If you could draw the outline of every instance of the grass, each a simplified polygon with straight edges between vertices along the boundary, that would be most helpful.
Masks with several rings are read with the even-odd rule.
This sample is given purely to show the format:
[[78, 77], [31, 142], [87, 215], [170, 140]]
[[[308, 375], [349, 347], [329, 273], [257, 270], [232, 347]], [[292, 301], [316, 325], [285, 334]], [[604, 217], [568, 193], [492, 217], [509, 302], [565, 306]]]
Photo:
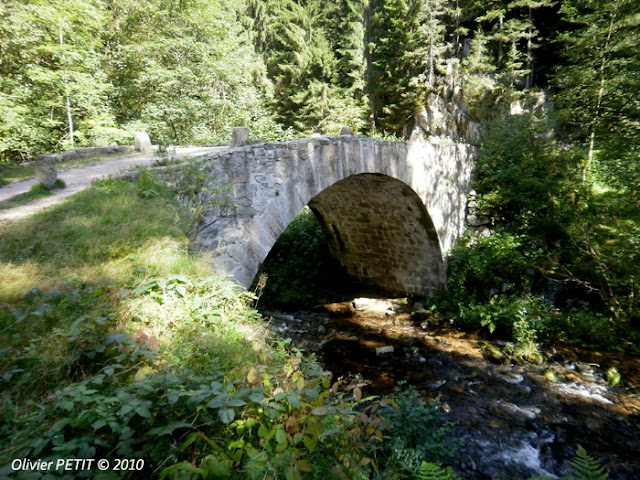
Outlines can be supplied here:
[[37, 280], [39, 286], [46, 289], [55, 288], [70, 276], [98, 284], [125, 281], [136, 269], [164, 274], [181, 273], [201, 273], [206, 270], [206, 263], [189, 255], [187, 250], [188, 240], [184, 232], [185, 224], [180, 217], [178, 206], [163, 198], [141, 199], [132, 185], [106, 181], [93, 188], [81, 192], [70, 201], [34, 216], [31, 220], [0, 227], [0, 259], [4, 265], [0, 272], [0, 302], [13, 301], [25, 292], [22, 287]]
[[0, 164], [0, 188], [9, 184], [29, 179], [35, 177], [35, 170], [33, 162], [24, 163], [2, 162]]
[[7, 200], [0, 203], [0, 210], [12, 208], [32, 202], [52, 195], [52, 190], [62, 189], [66, 186], [63, 180], [57, 179], [53, 187], [50, 190], [40, 183], [33, 184], [29, 192], [17, 195]]

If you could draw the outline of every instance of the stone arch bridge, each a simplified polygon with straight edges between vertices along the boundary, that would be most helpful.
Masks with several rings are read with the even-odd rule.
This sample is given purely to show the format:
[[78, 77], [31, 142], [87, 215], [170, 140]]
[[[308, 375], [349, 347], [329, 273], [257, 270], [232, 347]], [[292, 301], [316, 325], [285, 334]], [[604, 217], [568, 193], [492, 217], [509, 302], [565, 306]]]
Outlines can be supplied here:
[[[197, 167], [207, 180], [211, 191], [217, 192], [216, 207], [205, 213], [203, 225], [209, 225], [197, 235], [198, 242], [213, 255], [213, 266], [216, 273], [231, 275], [241, 285], [249, 287], [259, 268], [280, 235], [301, 210], [308, 205], [316, 215], [327, 237], [331, 254], [349, 274], [363, 284], [396, 294], [434, 294], [446, 281], [447, 253], [455, 245], [465, 226], [465, 211], [476, 148], [466, 144], [386, 141], [362, 136], [342, 135], [338, 136], [320, 136], [292, 141], [262, 143], [232, 148], [221, 154], [201, 159]], [[224, 192], [225, 200], [220, 200], [220, 192]]]

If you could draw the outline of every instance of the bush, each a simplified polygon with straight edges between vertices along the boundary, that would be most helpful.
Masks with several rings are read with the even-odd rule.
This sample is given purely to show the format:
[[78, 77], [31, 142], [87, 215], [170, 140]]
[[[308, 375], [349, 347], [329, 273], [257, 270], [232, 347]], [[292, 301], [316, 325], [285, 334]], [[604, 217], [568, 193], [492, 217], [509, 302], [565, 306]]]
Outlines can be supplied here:
[[[336, 478], [365, 478], [376, 469], [372, 453], [382, 441], [384, 422], [376, 416], [379, 406], [374, 399], [363, 399], [359, 387], [331, 381], [331, 374], [319, 367], [314, 356], [291, 350], [285, 340], [270, 348], [256, 312], [248, 308], [252, 296], [234, 285], [217, 279], [196, 280], [181, 276], [169, 276], [100, 288], [87, 284], [66, 284], [59, 290], [44, 292], [34, 288], [23, 298], [24, 306], [0, 312], [0, 325], [3, 337], [11, 340], [0, 356], [1, 414], [5, 420], [0, 430], [0, 473], [9, 475], [11, 458], [37, 458], [48, 461], [64, 458], [106, 458], [113, 465], [116, 458], [138, 459], [127, 468], [137, 475], [177, 478], [185, 472], [197, 478], [213, 475], [232, 478], [262, 478], [268, 474], [296, 478], [321, 471]], [[100, 478], [123, 478], [133, 473], [127, 470], [104, 472]], [[15, 478], [42, 478], [47, 472], [20, 472]], [[94, 477], [96, 470], [73, 473], [78, 478]], [[129, 325], [124, 331], [114, 327], [116, 323]]]
[[444, 420], [443, 415], [436, 401], [424, 401], [414, 387], [410, 386], [407, 390], [401, 392], [397, 391], [393, 406], [389, 406], [381, 413], [389, 424], [388, 438], [385, 443], [384, 450], [387, 456], [386, 467], [389, 471], [403, 471], [411, 476], [415, 476], [424, 462], [445, 462], [450, 459], [461, 445], [461, 440], [451, 436], [453, 429], [455, 425]]

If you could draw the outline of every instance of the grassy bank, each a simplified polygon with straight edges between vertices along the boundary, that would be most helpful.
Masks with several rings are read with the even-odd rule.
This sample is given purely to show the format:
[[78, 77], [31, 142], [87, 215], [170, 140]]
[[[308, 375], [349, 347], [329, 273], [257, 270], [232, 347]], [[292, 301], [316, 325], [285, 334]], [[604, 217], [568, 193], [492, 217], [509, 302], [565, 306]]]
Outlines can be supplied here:
[[[111, 469], [66, 472], [67, 478], [392, 478], [415, 470], [426, 460], [439, 461], [440, 438], [417, 450], [409, 465], [396, 452], [412, 452], [414, 439], [403, 438], [403, 414], [390, 415], [395, 431], [382, 414], [391, 410], [391, 400], [363, 399], [360, 386], [335, 380], [311, 357], [289, 348], [286, 340], [273, 338], [255, 309], [253, 296], [210, 271], [206, 256], [191, 254], [186, 233], [191, 228], [171, 190], [145, 176], [144, 185], [106, 180], [75, 196], [63, 204], [21, 222], [0, 226], [0, 392], [0, 474], [21, 478], [46, 478], [47, 471], [12, 471], [14, 459], [53, 461], [63, 458], [108, 459]], [[396, 401], [409, 412], [418, 401], [425, 415], [424, 430], [441, 423], [437, 407], [404, 393]], [[123, 470], [113, 470], [115, 459], [136, 459]], [[63, 477], [63, 470], [48, 472]], [[382, 438], [399, 437], [391, 443]]]
[[40, 183], [34, 183], [29, 191], [12, 197], [7, 200], [0, 203], [0, 210], [12, 208], [22, 205], [44, 198], [51, 196], [54, 190], [63, 189], [65, 186], [64, 180], [57, 179], [53, 187], [50, 189]]

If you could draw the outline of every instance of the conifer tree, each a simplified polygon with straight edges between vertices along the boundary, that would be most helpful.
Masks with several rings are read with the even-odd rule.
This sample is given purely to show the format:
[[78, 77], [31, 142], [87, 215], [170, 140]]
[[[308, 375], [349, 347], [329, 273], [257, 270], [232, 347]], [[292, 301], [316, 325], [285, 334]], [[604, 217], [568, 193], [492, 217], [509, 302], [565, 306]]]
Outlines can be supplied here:
[[[430, 90], [436, 89], [436, 75], [441, 66], [445, 64], [446, 60], [445, 52], [450, 48], [445, 41], [446, 31], [446, 27], [443, 20], [446, 15], [451, 13], [446, 4], [446, 0], [422, 0], [422, 6], [419, 18], [421, 24], [413, 40], [413, 44], [415, 47], [415, 54], [422, 57], [421, 61], [426, 67], [422, 77], [426, 81], [422, 84]], [[410, 59], [414, 55], [409, 52], [407, 52]]]
[[360, 117], [360, 112], [353, 108], [352, 92], [348, 89], [347, 76], [341, 86], [336, 32], [339, 28], [341, 4], [322, 5], [319, 1], [304, 2], [267, 0], [262, 2], [254, 0], [249, 10], [249, 15], [256, 15], [252, 22], [255, 28], [263, 29], [255, 37], [264, 57], [268, 76], [273, 84], [273, 105], [278, 121], [302, 133], [310, 133], [317, 130], [328, 132], [337, 130], [340, 125]]
[[372, 33], [369, 45], [369, 53], [371, 57], [369, 80], [370, 106], [373, 118], [373, 128], [380, 131], [403, 136], [407, 133], [406, 128], [413, 117], [416, 104], [416, 77], [425, 71], [425, 66], [422, 62], [422, 56], [416, 57], [406, 52], [411, 52], [416, 45], [416, 38], [420, 25], [421, 2], [411, 0], [377, 0], [371, 4], [372, 11], [370, 28]]

